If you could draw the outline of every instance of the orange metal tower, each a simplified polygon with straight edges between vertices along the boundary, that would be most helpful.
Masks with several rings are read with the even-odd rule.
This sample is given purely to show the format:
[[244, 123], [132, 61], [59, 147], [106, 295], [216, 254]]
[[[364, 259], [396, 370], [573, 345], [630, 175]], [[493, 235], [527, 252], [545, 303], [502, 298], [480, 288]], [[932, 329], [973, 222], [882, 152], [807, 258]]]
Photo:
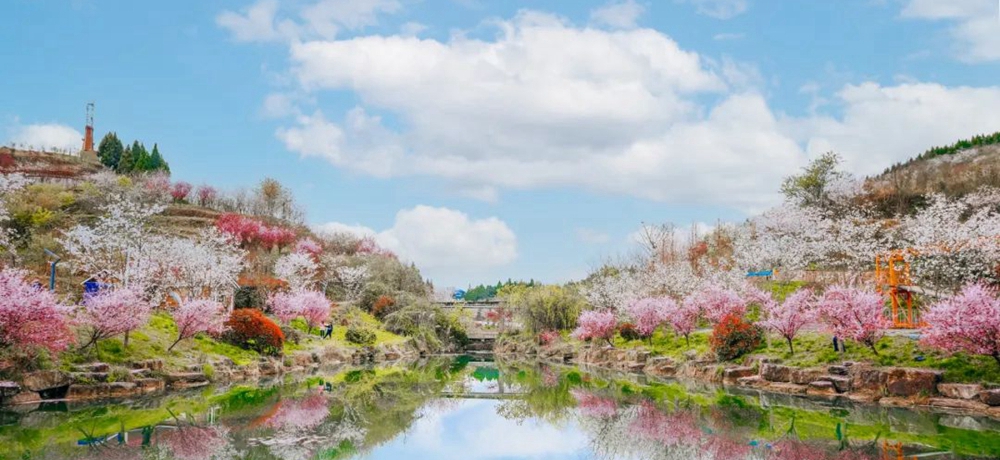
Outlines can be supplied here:
[[920, 292], [919, 288], [912, 285], [910, 274], [910, 264], [907, 255], [917, 255], [916, 251], [912, 249], [907, 250], [895, 250], [889, 253], [876, 256], [875, 265], [875, 274], [876, 288], [878, 292], [889, 296], [891, 305], [891, 319], [895, 328], [919, 328], [921, 324], [918, 318], [918, 312], [914, 310], [914, 291]]
[[94, 128], [94, 121], [93, 117], [94, 113], [94, 102], [89, 102], [86, 107], [86, 118], [85, 137], [83, 141], [83, 145], [82, 152], [90, 152], [94, 151], [94, 138], [93, 134]]

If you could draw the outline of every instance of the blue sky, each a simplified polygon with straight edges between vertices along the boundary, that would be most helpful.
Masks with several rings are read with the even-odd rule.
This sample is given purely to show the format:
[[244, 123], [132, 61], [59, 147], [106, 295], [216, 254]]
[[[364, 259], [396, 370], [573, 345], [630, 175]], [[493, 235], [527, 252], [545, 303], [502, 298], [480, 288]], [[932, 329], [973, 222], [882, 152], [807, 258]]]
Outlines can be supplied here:
[[642, 222], [703, 223], [740, 219], [776, 203], [778, 181], [827, 149], [841, 153], [848, 168], [860, 175], [875, 173], [932, 145], [1000, 129], [1000, 16], [996, 0], [858, 0], [836, 1], [693, 0], [631, 1], [344, 0], [254, 0], [143, 2], [99, 0], [13, 0], [5, 5], [0, 50], [8, 66], [0, 90], [0, 141], [75, 148], [82, 131], [84, 104], [96, 101], [98, 136], [112, 129], [125, 139], [159, 143], [177, 179], [235, 189], [271, 175], [294, 190], [312, 225], [375, 234], [382, 243], [420, 266], [438, 286], [462, 286], [512, 277], [562, 281], [580, 277], [604, 259], [628, 249], [630, 236]]

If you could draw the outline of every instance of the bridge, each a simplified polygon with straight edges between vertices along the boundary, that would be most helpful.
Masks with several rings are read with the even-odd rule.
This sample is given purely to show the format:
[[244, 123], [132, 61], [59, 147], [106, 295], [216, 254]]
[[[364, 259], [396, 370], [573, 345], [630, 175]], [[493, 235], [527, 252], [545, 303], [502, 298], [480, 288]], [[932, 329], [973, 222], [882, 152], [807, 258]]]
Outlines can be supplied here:
[[469, 311], [472, 315], [463, 323], [466, 327], [468, 336], [472, 342], [466, 350], [476, 350], [487, 351], [492, 350], [494, 342], [500, 331], [506, 328], [504, 324], [489, 327], [487, 316], [489, 312], [503, 308], [507, 304], [500, 300], [484, 300], [475, 302], [457, 301], [439, 301], [434, 303], [446, 311], [463, 310]]

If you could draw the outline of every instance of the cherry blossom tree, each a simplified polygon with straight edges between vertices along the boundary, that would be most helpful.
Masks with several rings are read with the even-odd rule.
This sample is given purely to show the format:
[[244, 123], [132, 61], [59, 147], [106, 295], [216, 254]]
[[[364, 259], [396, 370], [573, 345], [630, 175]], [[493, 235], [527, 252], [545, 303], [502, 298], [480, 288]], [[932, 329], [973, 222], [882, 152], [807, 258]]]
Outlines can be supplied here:
[[323, 247], [318, 242], [311, 238], [302, 238], [295, 244], [294, 252], [307, 254], [317, 258], [323, 251]]
[[296, 290], [301, 290], [310, 289], [315, 286], [319, 269], [319, 265], [309, 253], [303, 252], [294, 252], [283, 256], [276, 262], [274, 270], [275, 276], [287, 282], [291, 289]]
[[604, 339], [608, 344], [613, 346], [611, 340], [615, 333], [618, 322], [615, 313], [608, 311], [598, 311], [592, 310], [583, 312], [578, 319], [578, 326], [571, 335], [575, 338], [581, 340]]
[[85, 299], [83, 306], [77, 317], [77, 321], [89, 329], [89, 340], [80, 348], [86, 348], [97, 343], [97, 341], [125, 334], [124, 346], [128, 347], [128, 333], [139, 328], [148, 323], [153, 308], [136, 290], [129, 288], [122, 288], [102, 292]]
[[195, 193], [197, 200], [198, 205], [203, 207], [208, 206], [216, 201], [219, 195], [217, 189], [211, 186], [207, 185], [202, 185], [197, 188]]
[[724, 317], [732, 314], [742, 316], [746, 313], [747, 302], [738, 293], [733, 290], [719, 286], [711, 285], [691, 294], [685, 299], [685, 303], [691, 304], [692, 308], [696, 307], [702, 314], [707, 319], [714, 324], [717, 323]]
[[73, 337], [68, 325], [67, 317], [68, 309], [60, 304], [51, 292], [31, 285], [27, 278], [27, 272], [14, 269], [0, 270], [0, 348], [5, 349], [15, 348], [24, 349], [39, 347], [55, 352], [63, 350], [72, 342]]
[[833, 287], [826, 290], [817, 305], [817, 309], [823, 321], [835, 336], [856, 341], [867, 346], [877, 355], [876, 343], [884, 336], [891, 323], [884, 314], [885, 304], [882, 296], [874, 292], [855, 288], [843, 287]]
[[637, 301], [631, 304], [628, 309], [628, 314], [635, 323], [637, 330], [642, 337], [651, 337], [657, 328], [667, 322], [669, 313], [676, 308], [676, 301], [668, 297], [660, 297], [656, 298], [648, 298]]
[[183, 302], [172, 313], [178, 332], [178, 337], [170, 346], [167, 351], [171, 351], [182, 340], [193, 337], [199, 333], [220, 334], [224, 328], [224, 323], [228, 316], [227, 308], [215, 301], [206, 299], [194, 299]]
[[781, 335], [787, 342], [791, 353], [794, 354], [793, 340], [800, 330], [815, 320], [816, 308], [816, 302], [815, 297], [811, 290], [803, 289], [790, 295], [780, 304], [772, 300], [761, 303], [764, 320], [760, 321], [761, 326], [768, 328]]
[[171, 195], [171, 182], [168, 174], [162, 173], [155, 173], [145, 176], [142, 184], [142, 188], [146, 195], [155, 202], [166, 202]]
[[981, 283], [975, 283], [966, 286], [960, 293], [955, 296], [932, 305], [922, 317], [927, 324], [923, 332], [923, 343], [951, 352], [961, 352], [992, 357], [1000, 366], [1000, 300], [997, 296], [997, 291]]
[[690, 345], [690, 336], [696, 328], [701, 314], [700, 305], [693, 301], [693, 298], [687, 298], [682, 302], [675, 302], [665, 311], [666, 321], [674, 332], [684, 337], [687, 345]]
[[15, 192], [23, 188], [29, 182], [24, 176], [19, 174], [0, 174], [0, 250], [10, 248], [13, 231], [4, 225], [11, 219], [7, 208], [6, 197], [10, 196]]
[[193, 188], [193, 186], [189, 183], [181, 181], [175, 183], [171, 186], [170, 193], [171, 196], [175, 202], [183, 202], [187, 199]]
[[[369, 278], [369, 270], [365, 265], [351, 266], [344, 265], [337, 267], [334, 271], [334, 282], [342, 288], [348, 301], [353, 301], [359, 298]], [[448, 299], [452, 298], [449, 294]]]
[[605, 267], [591, 275], [585, 282], [583, 293], [590, 304], [595, 308], [601, 310], [608, 310], [619, 314], [623, 314], [627, 306], [636, 300], [643, 297], [642, 287], [643, 283], [637, 270], [625, 267]]
[[306, 290], [296, 290], [290, 292], [273, 294], [269, 299], [268, 303], [273, 314], [279, 318], [282, 322], [287, 323], [296, 318], [301, 317], [306, 321], [310, 330], [316, 327], [323, 321], [329, 318], [331, 311], [330, 301], [321, 292]]

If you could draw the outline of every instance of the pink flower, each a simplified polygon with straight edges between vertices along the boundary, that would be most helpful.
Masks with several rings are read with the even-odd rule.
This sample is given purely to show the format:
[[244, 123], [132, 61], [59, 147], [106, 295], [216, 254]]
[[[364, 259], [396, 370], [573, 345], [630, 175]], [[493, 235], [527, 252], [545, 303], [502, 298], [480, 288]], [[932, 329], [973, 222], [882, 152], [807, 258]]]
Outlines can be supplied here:
[[320, 323], [329, 318], [331, 311], [330, 301], [320, 291], [298, 290], [287, 293], [279, 293], [271, 296], [268, 303], [272, 312], [283, 322], [287, 323], [296, 318], [301, 317], [305, 319], [310, 328], [317, 327]]
[[207, 185], [202, 185], [197, 189], [196, 194], [199, 206], [206, 206], [215, 201], [218, 195], [218, 191], [214, 187]]
[[612, 311], [584, 311], [578, 319], [578, 328], [571, 334], [575, 338], [581, 340], [602, 339], [606, 340], [610, 345], [610, 340], [614, 335], [617, 325], [617, 319]]
[[224, 328], [224, 322], [228, 312], [220, 303], [211, 300], [197, 299], [185, 302], [173, 311], [173, 315], [178, 331], [178, 339], [168, 348], [168, 352], [182, 340], [192, 337], [201, 332], [212, 334], [220, 334]]
[[628, 308], [628, 313], [635, 322], [639, 334], [644, 337], [650, 337], [658, 327], [667, 322], [671, 312], [677, 309], [676, 301], [670, 298], [664, 297], [659, 298], [650, 298], [642, 299], [631, 304]]
[[746, 311], [747, 302], [734, 291], [717, 286], [711, 286], [694, 293], [685, 298], [685, 302], [690, 302], [692, 307], [696, 307], [700, 310], [704, 317], [714, 324], [718, 323], [723, 318], [731, 314], [741, 316], [745, 315]]
[[993, 357], [1000, 365], [1000, 301], [995, 290], [977, 282], [964, 287], [958, 295], [932, 305], [922, 318], [928, 324], [923, 333], [923, 343], [951, 352], [962, 352]]
[[78, 316], [77, 320], [90, 328], [90, 342], [88, 346], [99, 340], [109, 338], [135, 330], [146, 324], [149, 320], [153, 306], [143, 298], [139, 292], [130, 288], [121, 288], [110, 291], [106, 291], [90, 297], [85, 300], [82, 310]]
[[308, 430], [319, 426], [329, 415], [330, 411], [327, 399], [320, 393], [314, 393], [300, 400], [282, 400], [280, 408], [264, 425], [276, 428], [301, 429]]
[[33, 286], [26, 280], [26, 272], [12, 269], [0, 270], [0, 348], [21, 347], [41, 347], [53, 352], [63, 351], [73, 339], [66, 320], [67, 308], [59, 304], [53, 294], [43, 288]]
[[832, 287], [825, 292], [818, 305], [818, 312], [833, 334], [838, 337], [853, 340], [866, 345], [877, 354], [875, 345], [884, 335], [890, 324], [884, 313], [885, 304], [883, 298], [875, 292], [845, 287]]
[[762, 312], [765, 319], [760, 322], [761, 326], [772, 329], [787, 340], [791, 353], [794, 353], [793, 340], [802, 328], [814, 321], [816, 307], [815, 299], [811, 290], [803, 289], [788, 296], [781, 305], [773, 301], [763, 303]]
[[294, 249], [294, 252], [301, 253], [305, 253], [314, 256], [320, 255], [323, 251], [323, 247], [317, 242], [311, 238], [305, 238], [298, 241]]
[[174, 184], [173, 185], [170, 190], [170, 193], [173, 199], [178, 202], [186, 200], [192, 189], [193, 188], [191, 184], [186, 182], [181, 181]]

